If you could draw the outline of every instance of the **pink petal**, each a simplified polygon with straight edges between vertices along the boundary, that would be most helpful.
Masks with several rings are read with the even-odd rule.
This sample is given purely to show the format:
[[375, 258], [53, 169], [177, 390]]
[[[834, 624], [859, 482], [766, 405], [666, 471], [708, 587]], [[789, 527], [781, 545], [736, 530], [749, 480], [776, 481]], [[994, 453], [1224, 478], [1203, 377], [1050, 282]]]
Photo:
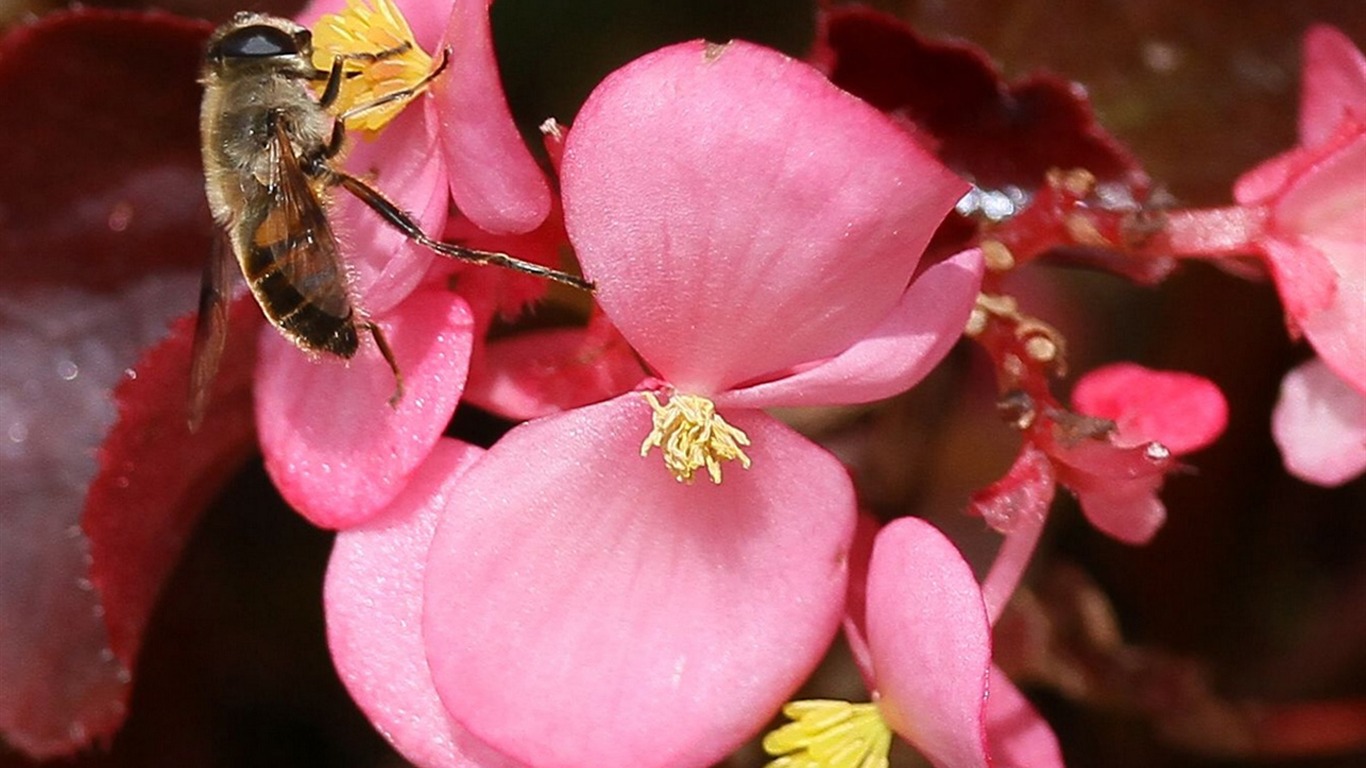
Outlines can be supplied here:
[[1003, 672], [993, 664], [990, 671], [989, 694], [986, 703], [987, 736], [993, 765], [1011, 768], [1015, 766], [1033, 768], [1063, 768], [1064, 764], [1057, 738], [1049, 726]]
[[1301, 145], [1312, 145], [1327, 140], [1347, 116], [1351, 115], [1358, 122], [1366, 122], [1366, 58], [1341, 31], [1326, 25], [1315, 25], [1305, 35], [1302, 93], [1299, 118]]
[[651, 422], [648, 404], [636, 393], [519, 426], [503, 438], [453, 489], [428, 562], [424, 632], [436, 687], [452, 716], [491, 746], [540, 767], [711, 766], [760, 729], [818, 662], [838, 626], [846, 588], [847, 558], [854, 526], [854, 497], [847, 473], [833, 457], [760, 412], [736, 411], [723, 414], [752, 438], [750, 470], [727, 464], [722, 485], [677, 483], [656, 454], [642, 459], [638, 451]]
[[1291, 371], [1284, 379], [1272, 422], [1273, 434], [1283, 456], [1287, 471], [1306, 482], [1327, 486], [1341, 485], [1366, 470], [1366, 395], [1354, 389], [1320, 360], [1312, 360]]
[[849, 582], [843, 626], [844, 636], [867, 688], [871, 691], [876, 689], [872, 658], [867, 641], [866, 618], [868, 570], [873, 547], [880, 525], [877, 519], [862, 511], [858, 516], [857, 526], [849, 558]]
[[426, 556], [450, 487], [483, 454], [479, 448], [443, 438], [392, 504], [370, 521], [338, 535], [328, 567], [324, 590], [329, 648], [341, 679], [362, 711], [405, 758], [423, 768], [516, 766], [512, 760], [491, 758], [486, 746], [475, 761], [461, 745], [471, 745], [472, 737], [450, 721], [432, 683], [421, 635], [422, 590]]
[[309, 358], [272, 328], [264, 329], [259, 350], [256, 417], [267, 469], [285, 499], [311, 521], [325, 528], [345, 528], [365, 521], [394, 498], [447, 425], [464, 386], [472, 340], [472, 324], [465, 302], [446, 290], [431, 287], [414, 293], [389, 315], [376, 321], [387, 337], [404, 377], [405, 394], [395, 408], [386, 404], [396, 388], [393, 375], [368, 337], [355, 359], [349, 362], [330, 357]]
[[1324, 360], [1358, 389], [1366, 391], [1366, 214], [1366, 128], [1346, 137], [1341, 147], [1318, 163], [1292, 184], [1275, 209], [1277, 229], [1291, 237], [1297, 236], [1321, 253], [1337, 272], [1338, 280], [1332, 304], [1326, 309], [1297, 319], [1306, 336]]
[[452, 54], [447, 72], [432, 86], [432, 107], [428, 115], [439, 128], [441, 147], [449, 172], [449, 188], [457, 207], [479, 227], [494, 233], [520, 233], [535, 229], [549, 214], [551, 202], [548, 184], [515, 126], [504, 95], [493, 48], [488, 13], [491, 0], [457, 0], [451, 9], [443, 44]]
[[1165, 506], [1157, 496], [1163, 482], [1160, 476], [1150, 476], [1139, 482], [1128, 483], [1119, 488], [1072, 488], [1085, 516], [1098, 529], [1116, 539], [1129, 544], [1142, 545], [1150, 541], [1165, 522], [1166, 516]]
[[991, 652], [990, 631], [980, 591], [971, 570], [958, 551], [932, 524], [909, 516], [888, 524], [877, 537], [869, 570], [867, 617], [868, 638], [880, 694], [879, 706], [893, 729], [929, 758], [934, 765], [946, 768], [988, 766], [983, 721]]
[[1124, 445], [1137, 445], [1158, 440], [1176, 456], [1198, 450], [1214, 441], [1223, 431], [1227, 423], [1227, 404], [1220, 389], [1210, 380], [1189, 373], [1153, 370], [1133, 363], [1117, 363], [1090, 371], [1078, 382], [1073, 394], [1073, 401], [1077, 410], [1084, 414], [1114, 421], [1117, 429], [1117, 443]]
[[980, 288], [983, 265], [980, 252], [972, 249], [931, 267], [915, 280], [888, 316], [865, 337], [832, 359], [788, 376], [725, 393], [717, 398], [718, 404], [751, 407], [859, 403], [886, 398], [914, 386], [939, 363], [962, 334]]
[[[373, 141], [352, 133], [345, 168], [362, 178], [411, 215], [424, 231], [438, 237], [449, 210], [445, 180], [446, 168], [437, 149], [437, 139], [418, 107], [405, 110]], [[331, 219], [350, 271], [358, 303], [372, 315], [382, 315], [416, 288], [435, 256], [428, 250], [417, 245], [348, 192], [340, 189], [333, 191]]]
[[720, 48], [697, 41], [655, 51], [609, 76], [586, 101], [568, 136], [562, 174], [567, 228], [587, 275], [598, 283], [598, 303], [650, 365], [681, 390], [713, 395], [744, 382], [836, 355], [869, 333], [903, 297], [919, 256], [935, 227], [967, 188], [879, 112], [830, 84], [817, 70], [770, 50], [739, 41]]
[[487, 344], [482, 351], [476, 350], [464, 401], [514, 420], [526, 420], [609, 399], [632, 389], [647, 376], [631, 348], [600, 314], [587, 327], [536, 332]]

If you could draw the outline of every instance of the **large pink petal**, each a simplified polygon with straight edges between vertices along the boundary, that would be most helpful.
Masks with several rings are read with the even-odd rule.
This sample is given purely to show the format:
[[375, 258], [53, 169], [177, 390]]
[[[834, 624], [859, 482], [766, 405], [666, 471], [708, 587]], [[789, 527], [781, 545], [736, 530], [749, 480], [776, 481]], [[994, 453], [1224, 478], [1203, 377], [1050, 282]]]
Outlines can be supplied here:
[[1349, 114], [1358, 122], [1366, 123], [1366, 58], [1341, 31], [1329, 26], [1317, 25], [1309, 30], [1305, 37], [1304, 66], [1299, 122], [1300, 141], [1301, 145], [1312, 145], [1327, 140]]
[[324, 592], [329, 650], [343, 682], [362, 711], [405, 758], [423, 768], [494, 768], [518, 764], [491, 754], [487, 747], [473, 755], [472, 737], [450, 721], [432, 683], [421, 635], [422, 592], [426, 556], [450, 487], [482, 453], [481, 449], [449, 439], [438, 442], [427, 459], [393, 503], [368, 523], [338, 534], [327, 571]]
[[722, 47], [695, 41], [652, 52], [608, 77], [586, 101], [568, 136], [562, 173], [566, 224], [586, 274], [597, 282], [599, 304], [637, 350], [666, 379], [685, 391], [714, 394], [737, 384], [839, 354], [881, 322], [901, 298], [930, 234], [967, 188], [882, 114], [829, 83], [817, 70], [770, 50], [738, 41]]
[[1309, 340], [1325, 361], [1358, 389], [1366, 391], [1366, 214], [1366, 128], [1349, 137], [1341, 147], [1310, 169], [1291, 186], [1275, 209], [1277, 230], [1297, 237], [1322, 253], [1337, 272], [1338, 280], [1331, 306], [1297, 319]]
[[1057, 738], [1047, 723], [1001, 670], [993, 665], [990, 672], [989, 693], [986, 703], [986, 722], [989, 750], [994, 765], [1004, 768], [1063, 768], [1064, 764]]
[[448, 70], [432, 87], [433, 99], [429, 115], [438, 127], [442, 152], [449, 170], [449, 186], [456, 205], [471, 221], [487, 231], [498, 233], [518, 233], [533, 230], [548, 216], [551, 204], [549, 186], [514, 124], [504, 95], [493, 48], [488, 13], [491, 0], [455, 0], [443, 43], [452, 53]]
[[727, 464], [722, 485], [677, 483], [656, 454], [642, 459], [638, 449], [651, 424], [649, 406], [637, 393], [525, 424], [509, 433], [453, 488], [428, 561], [424, 631], [435, 684], [451, 715], [491, 746], [540, 767], [711, 766], [760, 729], [817, 663], [840, 623], [855, 516], [853, 490], [846, 472], [832, 456], [760, 412], [739, 411], [723, 414], [751, 436], [752, 469]]
[[285, 499], [316, 525], [341, 529], [361, 523], [392, 500], [446, 427], [464, 386], [472, 341], [472, 324], [465, 301], [443, 289], [425, 289], [411, 295], [393, 313], [377, 320], [393, 349], [404, 378], [405, 393], [395, 408], [386, 404], [395, 389], [394, 377], [370, 338], [363, 339], [361, 352], [349, 362], [327, 356], [313, 359], [286, 341], [271, 327], [263, 331], [257, 377], [257, 422], [267, 469]]
[[931, 267], [914, 282], [888, 316], [864, 338], [830, 360], [782, 378], [725, 393], [717, 398], [718, 404], [760, 408], [780, 406], [858, 403], [885, 398], [914, 386], [939, 363], [962, 334], [980, 288], [982, 269], [981, 253], [973, 249]]
[[1320, 360], [1312, 360], [1293, 370], [1284, 378], [1272, 422], [1273, 434], [1282, 454], [1288, 472], [1305, 481], [1326, 486], [1339, 485], [1366, 471], [1366, 395], [1354, 389]]
[[953, 545], [934, 526], [920, 519], [907, 517], [891, 522], [880, 532], [874, 546], [867, 590], [867, 635], [880, 695], [879, 705], [891, 727], [941, 768], [965, 768], [988, 765], [983, 722], [991, 654], [990, 630], [981, 594], [971, 569]]

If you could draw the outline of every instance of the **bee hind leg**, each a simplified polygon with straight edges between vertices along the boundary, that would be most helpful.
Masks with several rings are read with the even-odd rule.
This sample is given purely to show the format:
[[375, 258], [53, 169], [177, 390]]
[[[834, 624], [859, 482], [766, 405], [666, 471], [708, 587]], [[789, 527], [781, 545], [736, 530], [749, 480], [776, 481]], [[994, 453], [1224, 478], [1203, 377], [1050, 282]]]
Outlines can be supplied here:
[[396, 408], [404, 394], [404, 380], [391, 347], [381, 329], [373, 321], [366, 321], [365, 327], [372, 337], [382, 356], [392, 371], [395, 382], [395, 389], [388, 401], [391, 408]]

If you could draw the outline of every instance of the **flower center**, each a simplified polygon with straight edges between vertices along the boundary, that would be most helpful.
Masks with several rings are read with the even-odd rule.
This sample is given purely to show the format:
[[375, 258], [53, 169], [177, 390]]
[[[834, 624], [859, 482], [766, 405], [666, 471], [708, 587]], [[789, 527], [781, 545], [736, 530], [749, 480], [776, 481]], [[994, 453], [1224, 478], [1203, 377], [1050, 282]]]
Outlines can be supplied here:
[[783, 707], [783, 714], [794, 721], [769, 733], [763, 740], [763, 749], [775, 759], [766, 764], [766, 768], [888, 768], [892, 733], [874, 703], [855, 704], [834, 700], [793, 701]]
[[[431, 71], [432, 58], [417, 45], [408, 23], [391, 0], [348, 0], [343, 12], [321, 16], [313, 29], [313, 65], [323, 72], [330, 71], [337, 56], [345, 57], [347, 74], [342, 81], [338, 97], [331, 109], [337, 115], [357, 107], [375, 103], [390, 95], [418, 86]], [[347, 127], [375, 133], [395, 117], [411, 99], [402, 98], [389, 103], [360, 111], [347, 121]]]
[[667, 468], [679, 482], [691, 483], [697, 469], [705, 467], [714, 485], [721, 482], [721, 462], [738, 460], [747, 470], [752, 462], [740, 447], [750, 445], [749, 437], [741, 430], [730, 425], [716, 412], [714, 404], [706, 397], [673, 393], [666, 404], [661, 404], [652, 392], [643, 394], [653, 409], [653, 429], [642, 444], [641, 457], [647, 456], [652, 447], [660, 447]]

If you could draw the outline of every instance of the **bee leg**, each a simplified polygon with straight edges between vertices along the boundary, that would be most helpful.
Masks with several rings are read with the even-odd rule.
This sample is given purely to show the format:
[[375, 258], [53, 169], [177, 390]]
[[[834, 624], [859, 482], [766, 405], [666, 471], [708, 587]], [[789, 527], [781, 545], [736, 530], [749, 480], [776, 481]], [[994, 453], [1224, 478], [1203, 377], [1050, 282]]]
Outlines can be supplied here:
[[392, 407], [396, 407], [404, 395], [404, 380], [391, 347], [381, 329], [373, 321], [366, 321], [364, 325], [374, 340], [382, 356], [392, 371], [395, 381], [395, 390], [387, 403]]
[[322, 80], [326, 81], [323, 93], [319, 99], [319, 104], [325, 109], [329, 108], [337, 97], [343, 77], [355, 77], [361, 72], [344, 72], [346, 62], [359, 61], [370, 63], [402, 54], [410, 50], [413, 44], [408, 40], [397, 46], [374, 52], [355, 52], [340, 54], [334, 56], [332, 66], [328, 71], [315, 70], [308, 78], [315, 81]]
[[435, 240], [424, 233], [408, 214], [403, 211], [381, 193], [363, 181], [342, 171], [329, 170], [330, 181], [341, 185], [389, 223], [414, 241], [440, 255], [477, 264], [492, 264], [535, 276], [557, 281], [588, 292], [593, 291], [593, 284], [583, 278], [520, 259], [504, 253], [478, 250], [455, 244]]
[[337, 117], [338, 121], [344, 123], [355, 116], [388, 104], [413, 98], [426, 88], [428, 84], [443, 72], [449, 64], [450, 49], [443, 49], [440, 62], [430, 71], [419, 80], [409, 87], [388, 94], [369, 103], [358, 105], [342, 113]]

